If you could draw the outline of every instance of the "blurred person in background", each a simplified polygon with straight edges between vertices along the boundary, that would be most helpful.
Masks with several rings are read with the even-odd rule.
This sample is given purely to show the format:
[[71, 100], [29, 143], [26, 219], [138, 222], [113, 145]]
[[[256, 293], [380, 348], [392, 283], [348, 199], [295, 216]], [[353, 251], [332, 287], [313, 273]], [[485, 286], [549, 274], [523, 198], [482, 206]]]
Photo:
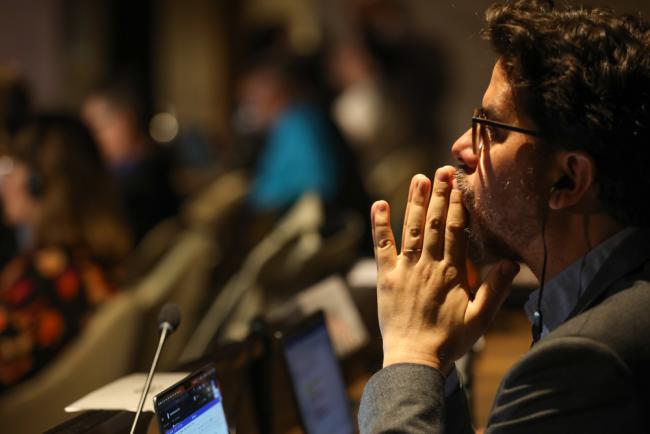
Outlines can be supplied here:
[[337, 194], [340, 165], [333, 133], [323, 112], [308, 98], [292, 59], [287, 56], [276, 56], [265, 53], [246, 69], [240, 81], [239, 92], [239, 112], [250, 132], [263, 135], [263, 145], [256, 162], [248, 204], [254, 212], [282, 213], [306, 192], [313, 191], [325, 201], [332, 201]]
[[21, 253], [0, 271], [0, 392], [33, 375], [51, 361], [83, 328], [94, 311], [102, 304], [109, 300], [116, 290], [113, 284], [118, 265], [131, 246], [127, 230], [117, 212], [119, 208], [114, 189], [99, 152], [89, 132], [79, 121], [60, 115], [37, 116], [32, 124], [13, 139], [6, 148], [2, 161], [6, 169], [0, 183], [0, 196], [6, 222], [22, 232]]
[[[256, 142], [256, 150], [252, 152], [247, 148], [243, 150], [254, 157], [249, 164], [251, 175], [251, 187], [244, 205], [238, 212], [237, 226], [228, 236], [233, 247], [217, 273], [217, 286], [236, 270], [242, 259], [273, 227], [288, 209], [306, 193], [314, 193], [322, 199], [326, 215], [322, 231], [325, 236], [340, 229], [342, 212], [365, 206], [368, 201], [359, 181], [355, 159], [330, 119], [319, 94], [322, 88], [317, 76], [320, 65], [318, 56], [302, 57], [295, 55], [280, 42], [251, 50], [250, 61], [242, 70], [238, 83], [238, 102], [234, 119], [240, 142]], [[264, 38], [265, 45], [271, 38], [282, 39], [275, 34], [270, 38]]]
[[90, 128], [99, 146], [104, 160], [117, 180], [123, 206], [136, 243], [151, 229], [164, 219], [178, 213], [180, 199], [172, 183], [173, 157], [171, 150], [158, 145], [150, 138], [147, 129], [147, 117], [143, 100], [132, 85], [126, 82], [118, 81], [91, 92], [83, 104], [82, 117]]
[[[27, 86], [21, 74], [13, 68], [2, 66], [0, 69], [0, 145], [5, 146], [28, 121], [31, 113], [31, 106], [29, 94]], [[14, 230], [3, 222], [0, 222], [0, 267], [4, 266], [8, 261], [14, 257], [17, 251], [17, 242]], [[0, 163], [0, 173], [8, 168]]]

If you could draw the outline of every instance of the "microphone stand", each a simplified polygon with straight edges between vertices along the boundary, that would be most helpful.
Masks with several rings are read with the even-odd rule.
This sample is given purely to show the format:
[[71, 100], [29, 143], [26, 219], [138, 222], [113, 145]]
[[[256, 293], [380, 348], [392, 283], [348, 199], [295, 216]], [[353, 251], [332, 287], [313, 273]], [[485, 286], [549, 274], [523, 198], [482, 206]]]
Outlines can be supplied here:
[[130, 434], [134, 434], [135, 430], [138, 420], [143, 408], [144, 403], [152, 382], [153, 376], [158, 360], [160, 354], [166, 338], [169, 332], [173, 330], [169, 323], [166, 322], [161, 325], [161, 334], [156, 352], [150, 370], [146, 379], [145, 385], [141, 395], [137, 410], [130, 432]]

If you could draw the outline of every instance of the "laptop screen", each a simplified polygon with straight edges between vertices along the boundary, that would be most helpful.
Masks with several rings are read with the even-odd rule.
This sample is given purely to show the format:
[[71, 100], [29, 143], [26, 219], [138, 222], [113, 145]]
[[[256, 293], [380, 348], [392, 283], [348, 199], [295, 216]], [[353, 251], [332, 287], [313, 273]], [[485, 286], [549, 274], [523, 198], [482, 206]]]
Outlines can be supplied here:
[[158, 418], [161, 434], [228, 434], [228, 428], [223, 407], [221, 395], [216, 378], [216, 372], [213, 366], [209, 366], [190, 375], [183, 380], [154, 397], [154, 407]]
[[305, 429], [308, 434], [352, 434], [354, 430], [343, 379], [329, 336], [322, 314], [319, 321], [312, 321], [304, 329], [300, 329], [284, 337], [284, 354]]

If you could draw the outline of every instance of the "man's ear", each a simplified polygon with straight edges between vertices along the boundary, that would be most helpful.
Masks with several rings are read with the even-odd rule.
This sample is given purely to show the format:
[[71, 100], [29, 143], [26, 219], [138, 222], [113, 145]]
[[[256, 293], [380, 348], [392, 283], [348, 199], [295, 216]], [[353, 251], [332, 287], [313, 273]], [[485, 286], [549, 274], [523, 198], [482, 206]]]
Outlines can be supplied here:
[[595, 176], [596, 168], [592, 157], [583, 151], [563, 151], [558, 156], [557, 160], [560, 173], [551, 189], [549, 200], [549, 208], [555, 210], [559, 210], [567, 208], [583, 203], [586, 199], [595, 181]]

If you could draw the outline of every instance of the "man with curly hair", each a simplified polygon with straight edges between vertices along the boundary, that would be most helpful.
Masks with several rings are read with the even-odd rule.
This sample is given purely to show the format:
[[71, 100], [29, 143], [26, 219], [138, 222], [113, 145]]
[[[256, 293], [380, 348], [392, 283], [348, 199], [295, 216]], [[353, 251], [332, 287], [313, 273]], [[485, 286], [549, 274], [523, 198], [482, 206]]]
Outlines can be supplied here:
[[[438, 168], [432, 181], [420, 174], [412, 179], [399, 255], [389, 222], [389, 204], [382, 200], [373, 205], [371, 213], [378, 272], [378, 310], [384, 350], [384, 367], [368, 382], [362, 400], [359, 418], [361, 433], [473, 432], [463, 395], [452, 383], [454, 363], [485, 331], [505, 298], [520, 261], [528, 265], [541, 282], [525, 307], [533, 327], [533, 347], [502, 380], [486, 429], [488, 433], [646, 432], [650, 427], [650, 399], [645, 391], [650, 390], [650, 260], [650, 203], [646, 198], [650, 182], [650, 25], [637, 16], [620, 16], [607, 9], [518, 0], [496, 4], [487, 9], [484, 35], [496, 50], [497, 60], [480, 108], [474, 111], [471, 128], [451, 146], [459, 166]], [[478, 261], [498, 260], [479, 289], [469, 287], [465, 257]]]

